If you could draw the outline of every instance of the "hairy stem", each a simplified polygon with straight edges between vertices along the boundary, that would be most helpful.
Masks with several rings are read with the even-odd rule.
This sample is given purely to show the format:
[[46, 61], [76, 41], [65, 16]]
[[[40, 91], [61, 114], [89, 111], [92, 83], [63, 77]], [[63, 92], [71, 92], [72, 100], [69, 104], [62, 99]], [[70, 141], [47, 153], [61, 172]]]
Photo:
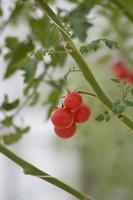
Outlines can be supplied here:
[[[84, 77], [86, 80], [91, 86], [95, 92], [99, 100], [107, 107], [113, 112], [114, 112], [113, 106], [113, 102], [112, 101], [99, 84], [92, 73], [88, 65], [81, 54], [77, 49], [71, 38], [65, 29], [60, 19], [44, 1], [45, 0], [35, 0], [35, 1], [37, 4], [42, 10], [55, 24], [59, 30], [63, 37], [66, 44], [65, 48], [66, 50], [73, 58], [78, 65], [84, 76]], [[118, 116], [117, 116], [120, 121], [124, 123], [129, 129], [133, 131], [133, 123], [127, 116], [123, 114], [121, 118]], [[116, 112], [115, 114], [117, 115]]]
[[0, 152], [3, 154], [22, 168], [25, 174], [34, 176], [50, 183], [71, 194], [81, 200], [92, 200], [92, 198], [82, 193], [81, 193], [70, 186], [59, 180], [54, 177], [53, 177], [41, 170], [34, 166], [17, 155], [11, 151], [3, 145], [0, 142]]

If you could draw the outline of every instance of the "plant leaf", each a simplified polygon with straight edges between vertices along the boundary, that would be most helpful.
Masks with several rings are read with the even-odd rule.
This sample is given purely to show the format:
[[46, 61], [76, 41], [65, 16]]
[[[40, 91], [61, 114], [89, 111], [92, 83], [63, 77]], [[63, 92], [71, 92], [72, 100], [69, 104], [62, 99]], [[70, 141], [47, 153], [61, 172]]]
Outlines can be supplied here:
[[91, 2], [89, 3], [85, 1], [79, 4], [78, 5], [78, 6], [71, 11], [69, 13], [65, 18], [65, 21], [70, 24], [70, 28], [71, 27], [75, 37], [76, 37], [80, 40], [84, 42], [87, 36], [87, 32], [88, 28], [92, 27], [92, 23], [88, 22], [88, 19], [87, 21], [86, 16], [90, 11], [93, 7], [95, 5]]
[[37, 60], [32, 58], [26, 58], [22, 64], [21, 66], [20, 64], [20, 70], [21, 68], [24, 72], [24, 82], [26, 83], [32, 80], [33, 79], [34, 79], [37, 68], [37, 64], [38, 64]]
[[118, 48], [117, 43], [111, 40], [105, 39], [99, 39], [95, 40], [90, 43], [80, 47], [80, 52], [83, 54], [89, 53], [88, 52], [93, 50], [96, 51], [100, 48], [100, 43], [101, 41], [104, 42], [107, 47], [112, 49], [113, 47]]
[[131, 91], [131, 95], [133, 95], [133, 88]]
[[133, 107], [133, 101], [127, 100], [125, 100], [124, 103], [128, 106], [129, 106]]
[[25, 61], [27, 54], [33, 50], [34, 48], [34, 46], [31, 40], [30, 40], [26, 42], [22, 42], [20, 43], [16, 46], [13, 49], [9, 55], [9, 58], [7, 58], [11, 60], [10, 61], [7, 67], [7, 68], [4, 78], [7, 78], [14, 74], [15, 71], [20, 68], [20, 67]]
[[113, 78], [111, 78], [112, 81], [118, 83], [120, 83], [120, 80]]
[[5, 135], [2, 137], [3, 141], [6, 145], [10, 145], [14, 143], [15, 143], [21, 139], [23, 135], [29, 131], [30, 127], [22, 128], [24, 129], [17, 127], [16, 128], [16, 132], [14, 133], [10, 133], [12, 134]]
[[9, 97], [5, 96], [4, 102], [3, 102], [1, 107], [3, 107], [1, 108], [7, 111], [9, 111], [15, 109], [17, 107], [18, 107], [20, 101], [18, 100], [20, 99], [17, 99], [11, 102], [8, 102], [8, 98]]
[[121, 114], [125, 111], [125, 108], [128, 107], [124, 104], [123, 103], [119, 98], [118, 100], [116, 100], [113, 104], [113, 109], [116, 113]]
[[1, 124], [7, 127], [10, 127], [12, 124], [13, 118], [14, 117], [11, 116], [7, 117], [3, 120], [0, 122]]
[[100, 114], [102, 115], [100, 115], [94, 119], [97, 121], [99, 121], [99, 122], [104, 120], [104, 115]]

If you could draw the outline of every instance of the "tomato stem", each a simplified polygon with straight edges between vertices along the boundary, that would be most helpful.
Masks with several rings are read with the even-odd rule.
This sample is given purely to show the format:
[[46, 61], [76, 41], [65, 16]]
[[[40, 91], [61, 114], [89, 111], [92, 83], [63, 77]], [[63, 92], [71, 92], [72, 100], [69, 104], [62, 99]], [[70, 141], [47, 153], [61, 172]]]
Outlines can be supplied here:
[[36, 167], [30, 163], [26, 161], [11, 151], [6, 147], [2, 144], [0, 142], [0, 152], [14, 162], [23, 169], [24, 174], [33, 176], [41, 179], [50, 183], [71, 194], [81, 200], [92, 200], [92, 198], [82, 193], [81, 193], [75, 189], [68, 185], [56, 178], [50, 175]]

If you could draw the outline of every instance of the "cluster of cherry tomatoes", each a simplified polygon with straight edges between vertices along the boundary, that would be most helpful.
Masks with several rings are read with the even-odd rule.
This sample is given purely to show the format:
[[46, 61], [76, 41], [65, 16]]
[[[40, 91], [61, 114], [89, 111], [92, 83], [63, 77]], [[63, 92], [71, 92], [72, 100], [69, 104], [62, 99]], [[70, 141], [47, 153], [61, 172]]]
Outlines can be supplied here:
[[89, 118], [91, 114], [91, 111], [89, 107], [83, 103], [83, 100], [80, 94], [76, 92], [71, 92], [67, 94], [64, 101], [64, 106], [60, 108], [56, 108], [52, 113], [51, 116], [51, 120], [54, 126], [55, 133], [60, 137], [63, 138], [69, 138], [75, 134], [76, 130], [76, 123], [82, 123], [86, 122]]
[[116, 78], [120, 79], [118, 80], [123, 80], [128, 81], [129, 84], [133, 85], [133, 71], [128, 70], [125, 64], [122, 60], [118, 60], [114, 62], [113, 62], [111, 66], [112, 67], [112, 71]]

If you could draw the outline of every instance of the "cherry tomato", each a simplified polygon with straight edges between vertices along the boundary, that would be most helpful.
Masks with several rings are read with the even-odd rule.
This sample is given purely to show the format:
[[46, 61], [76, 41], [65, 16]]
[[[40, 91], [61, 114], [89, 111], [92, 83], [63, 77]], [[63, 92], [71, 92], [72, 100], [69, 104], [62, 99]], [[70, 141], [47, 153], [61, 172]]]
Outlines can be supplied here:
[[65, 97], [64, 104], [66, 107], [67, 108], [71, 110], [76, 110], [80, 107], [82, 103], [82, 99], [81, 95], [76, 92], [71, 92]]
[[75, 122], [79, 123], [83, 123], [87, 121], [89, 118], [91, 114], [91, 110], [90, 109], [87, 105], [84, 104], [82, 105], [81, 106], [75, 113]]
[[123, 61], [114, 61], [116, 62], [112, 63], [112, 71], [115, 77], [121, 80], [126, 80], [128, 78], [128, 74], [129, 74], [127, 69], [126, 68], [126, 67]]
[[70, 109], [64, 108], [57, 108], [56, 110], [52, 112], [51, 119], [52, 122], [54, 126], [58, 127], [59, 128], [65, 128], [69, 127], [73, 124], [74, 120], [74, 113], [69, 110]]
[[76, 124], [74, 124], [68, 128], [63, 129], [59, 129], [56, 127], [54, 127], [55, 133], [60, 137], [66, 139], [71, 137], [75, 134], [76, 130]]

